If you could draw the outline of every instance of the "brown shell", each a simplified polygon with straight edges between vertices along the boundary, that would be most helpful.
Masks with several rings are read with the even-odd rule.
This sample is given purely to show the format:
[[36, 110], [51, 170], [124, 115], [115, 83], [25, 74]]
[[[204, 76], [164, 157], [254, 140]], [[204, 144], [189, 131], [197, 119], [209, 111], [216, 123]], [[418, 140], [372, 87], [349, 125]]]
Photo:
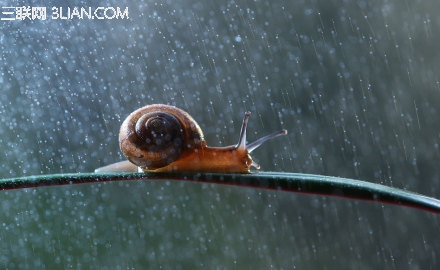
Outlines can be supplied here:
[[180, 158], [194, 151], [194, 149], [199, 148], [204, 144], [203, 134], [199, 126], [196, 122], [189, 114], [182, 110], [173, 106], [158, 104], [154, 104], [140, 108], [129, 115], [122, 124], [119, 135], [119, 143], [122, 151], [129, 161], [143, 169], [152, 170], [163, 167]]

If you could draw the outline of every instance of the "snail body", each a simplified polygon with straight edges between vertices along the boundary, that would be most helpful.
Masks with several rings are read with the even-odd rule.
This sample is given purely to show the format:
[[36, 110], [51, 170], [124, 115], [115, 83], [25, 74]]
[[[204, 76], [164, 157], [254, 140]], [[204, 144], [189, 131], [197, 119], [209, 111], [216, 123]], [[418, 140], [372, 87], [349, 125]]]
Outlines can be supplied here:
[[250, 113], [245, 113], [238, 144], [222, 147], [209, 147], [204, 139], [203, 132], [195, 120], [186, 112], [176, 107], [160, 104], [153, 104], [141, 108], [131, 113], [124, 121], [121, 126], [119, 136], [119, 143], [121, 150], [128, 161], [112, 164], [95, 170], [95, 172], [112, 171], [174, 172], [210, 172], [233, 173], [250, 173], [250, 166], [259, 169], [259, 165], [253, 162], [249, 154], [263, 143], [268, 140], [278, 136], [287, 134], [287, 130], [282, 130], [264, 137], [250, 144], [246, 144], [246, 129]]

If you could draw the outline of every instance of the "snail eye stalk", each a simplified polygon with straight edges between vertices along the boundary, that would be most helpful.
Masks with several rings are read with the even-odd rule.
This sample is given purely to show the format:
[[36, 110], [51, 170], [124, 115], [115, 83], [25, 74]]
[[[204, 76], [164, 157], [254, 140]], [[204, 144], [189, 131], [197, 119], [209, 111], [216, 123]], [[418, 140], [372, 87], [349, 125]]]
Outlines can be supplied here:
[[288, 132], [284, 129], [280, 131], [267, 135], [251, 143], [246, 145], [246, 131], [249, 118], [250, 118], [251, 112], [246, 112], [243, 121], [240, 133], [239, 141], [238, 142], [236, 148], [241, 149], [245, 149], [250, 153], [257, 148], [267, 141], [282, 135], [286, 135]]

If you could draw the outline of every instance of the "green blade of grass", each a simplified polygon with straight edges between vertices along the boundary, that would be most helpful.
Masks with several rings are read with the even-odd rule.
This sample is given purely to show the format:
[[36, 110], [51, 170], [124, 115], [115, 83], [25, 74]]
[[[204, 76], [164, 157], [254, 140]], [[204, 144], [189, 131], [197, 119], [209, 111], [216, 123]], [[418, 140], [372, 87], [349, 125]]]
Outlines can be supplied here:
[[23, 188], [90, 183], [113, 181], [142, 180], [148, 181], [155, 180], [164, 180], [187, 181], [228, 185], [267, 189], [283, 191], [333, 196], [352, 199], [374, 201], [412, 207], [435, 213], [440, 214], [440, 200], [404, 190], [364, 181], [344, 178], [307, 174], [293, 173], [263, 172], [252, 174], [229, 174], [207, 173], [175, 173], [171, 174], [165, 173], [99, 173], [59, 174], [33, 176], [16, 178], [4, 179], [0, 179], [0, 190], [7, 190]]

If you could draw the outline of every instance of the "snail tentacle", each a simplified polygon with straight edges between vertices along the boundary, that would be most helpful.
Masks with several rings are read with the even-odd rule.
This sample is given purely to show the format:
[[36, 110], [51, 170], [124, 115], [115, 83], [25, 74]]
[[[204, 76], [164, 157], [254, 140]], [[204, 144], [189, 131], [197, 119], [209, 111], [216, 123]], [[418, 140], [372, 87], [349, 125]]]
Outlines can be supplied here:
[[283, 129], [283, 130], [276, 132], [273, 133], [265, 136], [247, 145], [246, 148], [250, 154], [253, 150], [254, 150], [260, 146], [265, 142], [274, 138], [282, 135], [286, 135], [288, 133], [287, 130]]

